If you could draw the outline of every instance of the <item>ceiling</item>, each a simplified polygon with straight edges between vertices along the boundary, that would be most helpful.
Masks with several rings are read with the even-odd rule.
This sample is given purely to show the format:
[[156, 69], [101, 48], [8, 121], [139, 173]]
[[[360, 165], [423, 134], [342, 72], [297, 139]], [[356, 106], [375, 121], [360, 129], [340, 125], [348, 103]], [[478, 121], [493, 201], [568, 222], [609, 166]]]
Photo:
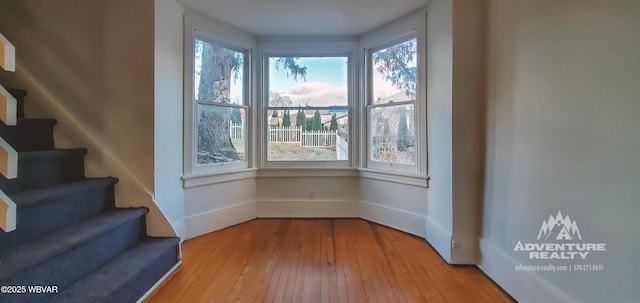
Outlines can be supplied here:
[[257, 35], [360, 35], [423, 7], [427, 4], [428, 0], [182, 0], [183, 3], [192, 9], [221, 21]]

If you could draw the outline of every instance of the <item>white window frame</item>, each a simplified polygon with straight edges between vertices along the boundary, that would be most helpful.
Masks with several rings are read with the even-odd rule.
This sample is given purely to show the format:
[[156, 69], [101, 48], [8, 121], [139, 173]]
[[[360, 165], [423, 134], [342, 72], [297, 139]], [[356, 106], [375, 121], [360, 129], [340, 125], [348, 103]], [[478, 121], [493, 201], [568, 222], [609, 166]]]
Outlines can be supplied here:
[[[252, 165], [252, 152], [253, 98], [252, 81], [253, 77], [252, 60], [254, 46], [252, 42], [234, 33], [217, 32], [215, 28], [203, 22], [198, 22], [197, 18], [187, 18], [185, 23], [184, 74], [184, 162], [183, 166], [184, 172], [184, 179], [228, 173], [232, 173], [249, 169]], [[229, 104], [222, 105], [231, 108], [245, 108], [245, 147], [244, 161], [203, 165], [197, 165], [197, 150], [198, 104], [220, 105], [214, 102], [195, 100], [195, 77], [194, 73], [195, 59], [195, 39], [205, 41], [229, 49], [240, 52], [244, 54], [243, 79], [243, 99], [241, 105]]]
[[[347, 103], [346, 107], [348, 111], [349, 128], [348, 133], [350, 138], [348, 144], [349, 151], [348, 152], [349, 159], [345, 160], [328, 160], [306, 161], [268, 161], [268, 128], [265, 123], [260, 122], [259, 128], [262, 140], [261, 167], [266, 168], [344, 168], [354, 167], [354, 149], [355, 147], [353, 138], [355, 133], [353, 124], [354, 118], [354, 72], [355, 57], [353, 48], [342, 50], [308, 50], [304, 48], [295, 48], [286, 50], [271, 50], [267, 49], [263, 50], [262, 63], [263, 90], [262, 91], [262, 108], [259, 121], [264, 121], [267, 117], [268, 111], [272, 109], [281, 110], [286, 109], [283, 107], [269, 107], [269, 58], [276, 57], [346, 57], [348, 62], [347, 83]], [[302, 107], [301, 109], [311, 110], [320, 109], [329, 109], [329, 107]], [[288, 107], [286, 108], [295, 112], [300, 107]]]
[[[365, 38], [361, 42], [363, 49], [364, 63], [362, 113], [364, 119], [361, 144], [362, 170], [397, 175], [423, 177], [427, 176], [426, 114], [426, 18], [413, 18], [394, 28], [386, 28]], [[374, 104], [373, 87], [373, 61], [372, 54], [378, 51], [416, 38], [417, 44], [417, 80], [416, 100], [397, 102], [390, 104]], [[416, 159], [415, 164], [411, 165], [391, 162], [376, 161], [371, 159], [372, 141], [372, 129], [370, 113], [371, 109], [402, 105], [403, 104], [414, 104], [414, 140]]]

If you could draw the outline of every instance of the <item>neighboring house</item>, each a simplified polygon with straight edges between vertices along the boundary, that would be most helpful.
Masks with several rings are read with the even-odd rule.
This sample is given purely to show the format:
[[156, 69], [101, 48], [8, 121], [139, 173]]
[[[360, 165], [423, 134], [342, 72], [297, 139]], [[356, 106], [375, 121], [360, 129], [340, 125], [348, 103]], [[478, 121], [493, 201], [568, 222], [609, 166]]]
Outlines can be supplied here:
[[[424, 21], [423, 90], [415, 113], [416, 136], [423, 148], [415, 173], [389, 173], [382, 168], [352, 166], [353, 175], [337, 165], [319, 173], [316, 167], [304, 167], [289, 171], [268, 168], [261, 157], [261, 140], [253, 141], [253, 156], [245, 166], [259, 168], [221, 176], [189, 164], [192, 156], [183, 147], [191, 140], [185, 133], [185, 98], [191, 100], [184, 88], [185, 22], [213, 33], [233, 36], [244, 43], [266, 47], [282, 42], [283, 37], [251, 32], [255, 27], [225, 24], [204, 1], [191, 0], [121, 1], [0, 1], [0, 31], [17, 47], [18, 74], [0, 74], [2, 85], [26, 88], [33, 103], [25, 110], [33, 117], [55, 117], [59, 122], [55, 137], [60, 146], [87, 146], [87, 174], [119, 176], [116, 193], [119, 206], [145, 206], [149, 208], [148, 232], [153, 235], [191, 238], [258, 217], [295, 213], [306, 204], [289, 202], [308, 196], [309, 184], [313, 184], [318, 204], [345, 200], [344, 212], [424, 237], [449, 264], [475, 264], [519, 302], [630, 302], [637, 299], [640, 282], [638, 229], [640, 165], [636, 157], [640, 148], [640, 85], [639, 3], [625, 0], [594, 1], [433, 0], [416, 7], [417, 12], [385, 26], [392, 33], [412, 18]], [[607, 243], [607, 250], [587, 261], [605, 265], [603, 273], [573, 275], [548, 272], [516, 272], [515, 266], [531, 262], [525, 253], [513, 250], [518, 241], [535, 242], [541, 222], [560, 210], [578, 222], [584, 239]], [[322, 48], [334, 44], [368, 46], [382, 34], [371, 28], [359, 33], [301, 35], [295, 32], [295, 22], [285, 25], [296, 39], [289, 44]], [[350, 121], [349, 128], [366, 126], [363, 107], [357, 107], [359, 126]], [[249, 115], [263, 115], [262, 108], [250, 108]], [[250, 126], [262, 130], [266, 121], [258, 120]], [[366, 146], [366, 138], [349, 142]], [[321, 35], [323, 43], [313, 43], [315, 35]], [[368, 154], [365, 147], [358, 150], [363, 159]], [[216, 4], [225, 9], [233, 1]], [[262, 19], [258, 11], [250, 19]], [[382, 20], [375, 28], [393, 20]], [[335, 215], [329, 211], [317, 217]], [[292, 126], [296, 112], [291, 110]]]

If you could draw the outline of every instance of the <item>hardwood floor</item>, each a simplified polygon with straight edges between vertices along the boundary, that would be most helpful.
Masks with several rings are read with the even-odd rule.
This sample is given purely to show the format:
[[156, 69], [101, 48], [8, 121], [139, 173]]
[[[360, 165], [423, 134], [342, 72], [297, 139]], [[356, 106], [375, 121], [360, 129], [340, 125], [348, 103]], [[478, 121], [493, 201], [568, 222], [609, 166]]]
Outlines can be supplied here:
[[457, 267], [447, 265], [425, 240], [399, 231], [360, 219], [257, 219], [184, 242], [183, 248], [183, 265], [144, 302], [151, 303], [166, 302], [395, 302], [514, 302], [511, 298], [474, 266]]

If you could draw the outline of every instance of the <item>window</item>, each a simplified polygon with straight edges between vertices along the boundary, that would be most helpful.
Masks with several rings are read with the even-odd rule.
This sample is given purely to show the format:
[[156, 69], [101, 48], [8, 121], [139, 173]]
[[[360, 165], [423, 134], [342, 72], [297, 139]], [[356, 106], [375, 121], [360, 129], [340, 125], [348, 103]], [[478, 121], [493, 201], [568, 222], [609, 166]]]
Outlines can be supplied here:
[[417, 41], [415, 37], [378, 48], [369, 49], [367, 53], [368, 83], [367, 120], [368, 147], [367, 151], [368, 167], [377, 169], [390, 170], [410, 171], [417, 172], [416, 163], [417, 148], [416, 139], [416, 101], [418, 92], [417, 87], [418, 82], [417, 71]]
[[311, 166], [315, 163], [330, 161], [349, 165], [349, 116], [350, 90], [349, 86], [350, 68], [350, 56], [295, 57], [285, 56], [266, 56], [265, 63], [268, 74], [266, 85], [268, 91], [265, 121], [267, 153], [266, 157], [267, 163], [279, 165], [299, 165], [303, 163]]
[[250, 73], [249, 68], [249, 49], [231, 47], [226, 44], [219, 43], [204, 34], [195, 32], [193, 36], [192, 55], [190, 64], [192, 68], [190, 82], [191, 115], [192, 128], [190, 133], [191, 145], [188, 169], [191, 168], [191, 174], [212, 173], [226, 169], [244, 168], [248, 167], [248, 146], [249, 102], [248, 82]]

